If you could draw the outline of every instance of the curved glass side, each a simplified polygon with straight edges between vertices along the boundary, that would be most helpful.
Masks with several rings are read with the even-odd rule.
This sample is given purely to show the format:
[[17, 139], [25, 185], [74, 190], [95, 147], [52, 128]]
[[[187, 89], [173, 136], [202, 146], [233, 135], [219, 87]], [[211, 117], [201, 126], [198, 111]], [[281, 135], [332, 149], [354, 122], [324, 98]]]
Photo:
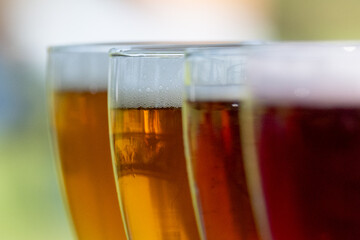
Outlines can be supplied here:
[[251, 195], [247, 185], [241, 140], [242, 129], [239, 124], [238, 112], [243, 106], [246, 72], [245, 65], [249, 48], [256, 48], [256, 46], [238, 46], [234, 48], [189, 50], [186, 59], [185, 94], [183, 105], [183, 115], [184, 137], [187, 164], [193, 200], [196, 207], [197, 218], [200, 222], [203, 237], [208, 240], [225, 239], [259, 239], [256, 226], [255, 216], [251, 204]]

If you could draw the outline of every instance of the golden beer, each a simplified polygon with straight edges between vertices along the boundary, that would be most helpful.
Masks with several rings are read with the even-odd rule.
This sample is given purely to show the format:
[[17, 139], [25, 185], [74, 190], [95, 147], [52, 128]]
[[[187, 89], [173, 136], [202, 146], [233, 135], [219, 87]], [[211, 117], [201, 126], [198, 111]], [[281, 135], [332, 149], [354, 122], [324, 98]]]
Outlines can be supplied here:
[[114, 149], [122, 206], [126, 219], [128, 228], [132, 239], [161, 240], [194, 240], [199, 239], [190, 193], [183, 147], [181, 108], [177, 107], [167, 107], [165, 108], [119, 108], [111, 110]]
[[108, 50], [114, 47], [131, 48], [129, 44], [94, 44], [53, 47], [49, 49], [47, 79], [49, 94], [54, 149], [57, 155], [58, 168], [61, 179], [61, 183], [66, 204], [77, 239], [82, 240], [114, 239], [119, 240], [125, 240], [126, 238], [118, 199], [110, 148], [107, 100], [107, 82], [109, 61], [108, 56]]
[[111, 157], [108, 131], [107, 98], [107, 91], [101, 91], [97, 92], [70, 90], [56, 90], [53, 95], [53, 115], [54, 127], [61, 168], [61, 172], [67, 200], [73, 222], [78, 238], [86, 240], [92, 239], [96, 240], [103, 239], [125, 239], [125, 235], [123, 227], [114, 178]]

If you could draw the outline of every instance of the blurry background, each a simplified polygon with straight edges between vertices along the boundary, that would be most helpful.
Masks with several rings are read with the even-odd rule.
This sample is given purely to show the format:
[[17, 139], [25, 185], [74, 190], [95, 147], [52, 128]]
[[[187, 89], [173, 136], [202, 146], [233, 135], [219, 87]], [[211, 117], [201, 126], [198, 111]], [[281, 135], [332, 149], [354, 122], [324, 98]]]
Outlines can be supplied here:
[[45, 88], [46, 48], [51, 45], [98, 42], [165, 40], [181, 41], [186, 40], [229, 40], [233, 41], [269, 39], [280, 40], [312, 40], [355, 39], [360, 37], [360, 32], [356, 24], [360, 19], [358, 12], [360, 5], [358, 0], [243, 0], [0, 0], [0, 239], [8, 240], [37, 239], [72, 239], [70, 229], [58, 186], [55, 166], [48, 137]]

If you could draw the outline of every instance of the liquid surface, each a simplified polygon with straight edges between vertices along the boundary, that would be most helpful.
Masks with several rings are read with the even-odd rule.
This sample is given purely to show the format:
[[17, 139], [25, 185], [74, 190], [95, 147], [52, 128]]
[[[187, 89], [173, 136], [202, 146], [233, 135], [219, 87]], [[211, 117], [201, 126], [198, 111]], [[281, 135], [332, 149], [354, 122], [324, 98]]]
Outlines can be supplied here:
[[257, 106], [254, 110], [255, 138], [262, 185], [271, 232], [274, 240], [351, 240], [360, 239], [360, 108], [321, 108], [299, 107]]
[[61, 167], [61, 171], [68, 204], [78, 238], [83, 240], [116, 239], [126, 239], [121, 217], [112, 165], [108, 132], [107, 93], [105, 92], [92, 93], [88, 92], [77, 92], [66, 91], [54, 93], [54, 119], [57, 145]]
[[247, 188], [240, 141], [240, 133], [238, 113], [238, 104], [226, 102], [186, 102], [187, 136], [187, 144], [189, 148], [191, 162], [195, 184], [193, 187], [197, 189], [197, 198], [200, 205], [200, 215], [207, 239], [212, 240], [226, 239], [227, 240], [257, 240], [258, 238], [256, 231]]
[[182, 134], [181, 108], [140, 109], [113, 109], [112, 114], [114, 147], [123, 212], [125, 216], [128, 229], [132, 240], [199, 240], [190, 194], [185, 161]]

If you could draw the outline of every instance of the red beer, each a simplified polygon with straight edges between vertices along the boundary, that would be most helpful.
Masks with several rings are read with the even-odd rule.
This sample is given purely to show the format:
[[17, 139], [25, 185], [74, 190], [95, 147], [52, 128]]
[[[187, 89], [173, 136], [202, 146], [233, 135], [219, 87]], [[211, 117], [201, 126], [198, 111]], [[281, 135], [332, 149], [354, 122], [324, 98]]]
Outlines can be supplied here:
[[243, 136], [245, 157], [252, 198], [261, 232], [264, 240], [360, 240], [360, 80], [360, 43], [293, 43], [267, 46], [252, 53], [248, 59], [247, 68], [248, 89], [250, 94], [246, 96], [242, 115], [243, 127], [247, 132]]
[[238, 112], [239, 104], [237, 101], [217, 101], [213, 102], [209, 101], [187, 101], [185, 105], [186, 109], [185, 114], [187, 118], [187, 133], [186, 137], [188, 145], [192, 167], [192, 174], [194, 178], [198, 202], [200, 209], [199, 213], [206, 236], [206, 240], [217, 240], [221, 239], [232, 240], [257, 240], [258, 238], [253, 214], [250, 202], [245, 175], [240, 139], [240, 133]]
[[330, 108], [324, 107], [296, 106], [288, 107], [280, 106], [264, 105], [254, 109], [257, 149], [259, 168], [262, 181], [263, 192], [267, 210], [268, 220], [272, 234], [274, 240], [353, 240], [360, 239], [360, 107], [340, 107]]

